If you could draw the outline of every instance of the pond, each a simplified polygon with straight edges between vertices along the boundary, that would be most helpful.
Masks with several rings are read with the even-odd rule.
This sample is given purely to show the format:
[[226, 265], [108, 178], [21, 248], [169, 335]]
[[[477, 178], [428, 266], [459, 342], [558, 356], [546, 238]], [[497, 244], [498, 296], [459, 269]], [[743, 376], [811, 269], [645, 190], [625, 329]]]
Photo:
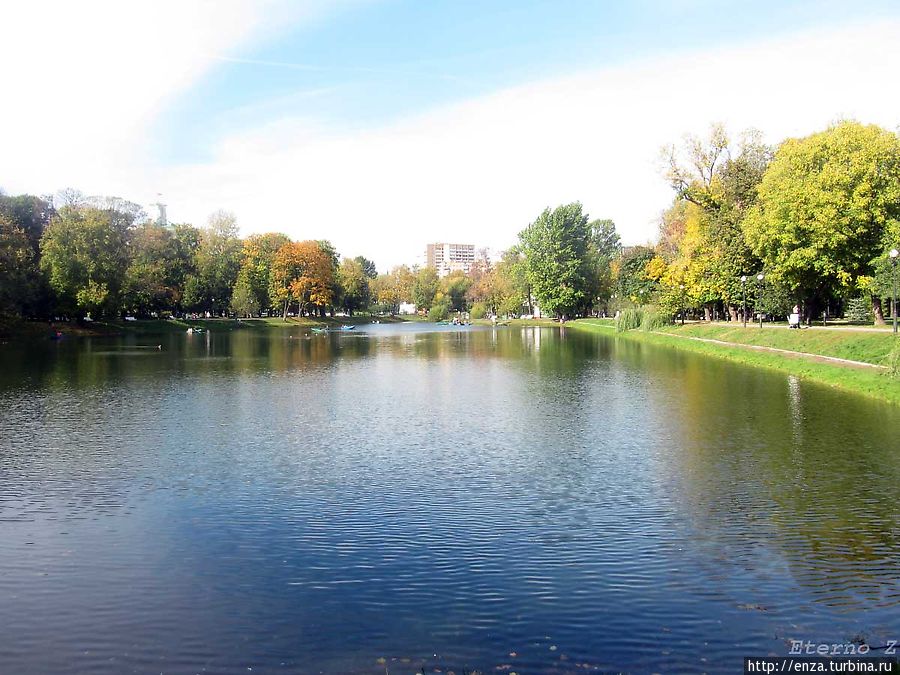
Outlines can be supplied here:
[[0, 348], [0, 671], [54, 673], [325, 672], [329, 673], [500, 672], [736, 672], [743, 656], [787, 655], [791, 640], [882, 645], [900, 634], [900, 409], [771, 372], [568, 328], [464, 328], [403, 324], [365, 326], [351, 333], [308, 336], [300, 329], [75, 339]]

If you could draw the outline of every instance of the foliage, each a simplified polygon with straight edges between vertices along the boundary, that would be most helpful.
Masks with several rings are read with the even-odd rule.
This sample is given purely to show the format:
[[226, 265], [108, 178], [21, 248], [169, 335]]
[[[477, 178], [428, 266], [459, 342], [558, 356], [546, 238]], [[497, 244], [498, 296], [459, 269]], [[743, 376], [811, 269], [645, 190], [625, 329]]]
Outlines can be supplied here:
[[428, 317], [429, 321], [439, 321], [447, 319], [449, 315], [451, 307], [450, 299], [442, 293], [438, 292], [431, 307], [428, 312]]
[[521, 249], [525, 259], [525, 270], [532, 292], [543, 311], [558, 316], [571, 315], [593, 304], [592, 291], [594, 287], [592, 260], [590, 256], [592, 234], [587, 215], [582, 213], [582, 205], [578, 202], [546, 210], [519, 235]]
[[289, 306], [296, 301], [300, 314], [331, 305], [333, 298], [335, 281], [332, 255], [315, 240], [284, 244], [277, 252], [273, 260], [270, 284], [270, 296], [282, 305], [282, 316], [286, 318]]
[[466, 296], [473, 281], [461, 271], [455, 271], [442, 278], [439, 286], [441, 294], [450, 301], [450, 306], [453, 311], [465, 311], [467, 307], [467, 303]]
[[858, 287], [861, 278], [871, 273], [871, 260], [881, 254], [885, 230], [900, 220], [900, 139], [892, 133], [873, 125], [867, 126], [854, 122], [844, 122], [803, 139], [790, 139], [779, 148], [759, 187], [759, 200], [743, 224], [746, 235], [756, 254], [762, 258], [769, 274], [798, 296], [820, 299], [829, 294], [838, 295]]
[[236, 282], [233, 289], [230, 306], [231, 310], [239, 316], [251, 317], [259, 313], [260, 309], [260, 304], [251, 279], [251, 272], [249, 267], [243, 267], [240, 271]]
[[895, 339], [893, 348], [885, 359], [884, 363], [887, 374], [891, 379], [896, 379], [900, 374], [900, 340]]
[[663, 312], [653, 307], [643, 309], [641, 323], [641, 329], [647, 332], [651, 332], [659, 330], [668, 325], [672, 324], [672, 314]]
[[118, 308], [120, 295], [128, 262], [128, 241], [134, 215], [111, 208], [105, 209], [92, 206], [66, 206], [52, 219], [41, 240], [41, 266], [47, 275], [51, 286], [59, 296], [62, 306], [72, 310], [97, 314], [113, 314]]
[[0, 315], [13, 316], [21, 314], [32, 298], [36, 290], [36, 278], [35, 253], [25, 231], [14, 223], [7, 216], [0, 214]]
[[858, 297], [849, 300], [845, 311], [845, 318], [849, 321], [855, 323], [867, 324], [872, 323], [873, 317], [870, 304], [866, 298]]
[[412, 271], [405, 264], [393, 268], [390, 273], [377, 276], [372, 283], [372, 291], [377, 302], [388, 307], [391, 314], [396, 314], [399, 310], [400, 303], [411, 301], [414, 278]]
[[487, 314], [487, 307], [485, 303], [481, 302], [475, 302], [471, 307], [469, 311], [471, 319], [475, 320], [479, 319], [483, 319]]
[[242, 245], [238, 235], [237, 223], [233, 214], [220, 210], [210, 216], [207, 227], [200, 231], [199, 242], [194, 255], [195, 271], [192, 276], [193, 280], [190, 287], [191, 293], [185, 292], [185, 304], [198, 309], [208, 310], [216, 314], [223, 312], [229, 307], [232, 289], [236, 281], [241, 264]]
[[644, 313], [641, 308], [627, 308], [620, 311], [616, 318], [615, 327], [616, 332], [620, 333], [636, 329], [641, 327], [643, 321]]
[[436, 272], [433, 268], [427, 267], [416, 270], [414, 277], [411, 292], [413, 304], [419, 309], [427, 310], [431, 307], [439, 286], [439, 280]]
[[[235, 293], [239, 282], [243, 285], [242, 293], [249, 292], [253, 297], [242, 298], [238, 304], [246, 308], [255, 307], [254, 313], [264, 309], [268, 309], [277, 304], [276, 300], [270, 296], [270, 287], [271, 271], [275, 256], [279, 249], [291, 241], [286, 235], [278, 233], [252, 234], [242, 244], [240, 268], [235, 287]], [[233, 301], [232, 308], [236, 306]]]
[[343, 259], [338, 270], [338, 283], [341, 294], [341, 305], [346, 312], [351, 315], [356, 311], [368, 308], [370, 301], [370, 290], [369, 279], [364, 266], [358, 258]]

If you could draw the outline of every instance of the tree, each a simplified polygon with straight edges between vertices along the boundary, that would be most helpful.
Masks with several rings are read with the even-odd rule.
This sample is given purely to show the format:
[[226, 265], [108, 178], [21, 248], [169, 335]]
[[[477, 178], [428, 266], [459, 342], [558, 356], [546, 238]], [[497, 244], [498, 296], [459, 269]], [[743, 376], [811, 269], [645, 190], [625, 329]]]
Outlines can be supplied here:
[[590, 244], [591, 232], [587, 215], [582, 213], [582, 206], [578, 202], [558, 207], [552, 211], [548, 208], [531, 224], [519, 234], [528, 280], [536, 299], [543, 310], [562, 317], [572, 314], [590, 302], [591, 278]]
[[379, 275], [373, 282], [372, 287], [373, 293], [377, 302], [388, 307], [391, 314], [396, 314], [399, 310], [399, 303], [411, 301], [414, 276], [411, 270], [405, 265], [393, 267], [389, 274]]
[[424, 267], [416, 271], [412, 286], [412, 301], [415, 305], [417, 309], [426, 310], [430, 309], [432, 305], [439, 286], [439, 279], [436, 270], [430, 267]]
[[640, 303], [644, 297], [649, 299], [656, 289], [656, 283], [649, 273], [648, 266], [656, 257], [653, 249], [646, 246], [635, 246], [624, 252], [616, 263], [614, 270], [615, 274], [615, 292], [620, 299], [629, 301], [633, 303]]
[[588, 223], [591, 230], [591, 252], [594, 262], [593, 286], [590, 305], [594, 304], [593, 300], [602, 305], [607, 304], [613, 292], [613, 263], [621, 254], [621, 241], [613, 221], [608, 219], [599, 219]]
[[194, 261], [195, 269], [192, 281], [186, 282], [185, 297], [186, 304], [218, 314], [227, 309], [230, 304], [231, 294], [240, 268], [242, 244], [238, 236], [238, 229], [235, 216], [228, 212], [220, 210], [210, 216], [207, 227], [200, 231], [199, 243], [196, 249]]
[[843, 122], [824, 131], [799, 139], [789, 139], [779, 148], [759, 187], [759, 199], [743, 224], [747, 240], [765, 265], [769, 279], [783, 284], [795, 297], [802, 297], [807, 318], [831, 296], [845, 294], [855, 289], [872, 271], [872, 260], [881, 254], [885, 231], [900, 219], [900, 140], [897, 135], [874, 125], [863, 125], [856, 122]]
[[22, 195], [12, 196], [0, 195], [0, 215], [5, 216], [14, 225], [22, 230], [34, 252], [35, 260], [40, 253], [40, 240], [47, 226], [55, 213], [52, 203], [46, 199], [30, 195]]
[[280, 248], [273, 259], [270, 294], [276, 301], [282, 303], [283, 317], [286, 321], [289, 304], [296, 302], [300, 313], [328, 306], [332, 303], [335, 280], [331, 256], [315, 241], [304, 241], [296, 243], [288, 243]]
[[279, 233], [252, 234], [243, 243], [241, 254], [241, 265], [235, 290], [240, 282], [242, 286], [242, 293], [248, 292], [254, 297], [241, 299], [239, 304], [244, 308], [255, 307], [254, 313], [265, 309], [269, 309], [278, 303], [269, 295], [271, 270], [275, 255], [279, 249], [291, 241], [286, 235]]
[[362, 256], [356, 256], [354, 259], [361, 265], [367, 278], [374, 279], [378, 276], [377, 268], [374, 262]]
[[20, 316], [35, 292], [35, 253], [25, 231], [4, 214], [0, 213], [0, 316]]
[[713, 125], [707, 140], [689, 136], [681, 153], [670, 147], [665, 150], [668, 168], [666, 174], [677, 194], [674, 204], [664, 213], [660, 223], [659, 254], [666, 265], [666, 273], [659, 276], [662, 303], [669, 307], [686, 303], [703, 307], [706, 319], [710, 319], [720, 304], [727, 307], [734, 319], [742, 291], [740, 277], [760, 270], [761, 264], [752, 253], [744, 237], [742, 222], [757, 198], [757, 187], [771, 158], [771, 149], [762, 142], [759, 132], [750, 130], [744, 132], [737, 147], [733, 148], [722, 125]]
[[500, 254], [501, 258], [495, 267], [495, 280], [498, 305], [496, 309], [498, 314], [509, 316], [519, 316], [522, 312], [523, 308], [527, 308], [529, 314], [532, 314], [531, 288], [528, 282], [524, 258], [518, 246], [514, 246]]
[[180, 261], [177, 254], [177, 243], [171, 231], [152, 221], [146, 221], [133, 230], [130, 237], [129, 256], [130, 260], [125, 272], [122, 306], [124, 310], [144, 314], [171, 308], [180, 300], [181, 294], [180, 284], [183, 278], [178, 267]]
[[48, 275], [50, 284], [60, 297], [65, 309], [94, 313], [113, 313], [120, 305], [120, 295], [128, 262], [128, 241], [135, 212], [92, 206], [64, 206], [50, 222], [41, 241], [41, 267]]
[[369, 279], [364, 266], [357, 258], [345, 259], [341, 263], [338, 272], [338, 284], [341, 290], [341, 304], [344, 310], [352, 317], [353, 312], [368, 308], [370, 301], [370, 294]]
[[260, 306], [258, 296], [251, 277], [251, 268], [247, 267], [243, 267], [239, 272], [232, 294], [230, 308], [236, 315], [247, 317], [252, 317], [260, 311]]
[[472, 284], [472, 280], [462, 271], [454, 271], [442, 278], [440, 282], [440, 292], [449, 300], [451, 311], [465, 311], [467, 308], [467, 303], [466, 296]]

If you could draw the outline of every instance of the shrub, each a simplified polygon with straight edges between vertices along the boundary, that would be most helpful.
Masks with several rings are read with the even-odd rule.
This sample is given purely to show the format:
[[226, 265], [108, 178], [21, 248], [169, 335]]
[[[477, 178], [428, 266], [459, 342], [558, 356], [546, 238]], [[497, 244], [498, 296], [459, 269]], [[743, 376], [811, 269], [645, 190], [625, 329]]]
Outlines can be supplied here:
[[428, 312], [428, 320], [434, 322], [444, 320], [449, 316], [450, 308], [450, 299], [444, 296], [442, 296], [437, 298]]
[[866, 324], [873, 323], [874, 319], [869, 301], [865, 298], [853, 298], [848, 301], [845, 313], [845, 318], [849, 321], [855, 323], [861, 323]]
[[630, 330], [636, 329], [641, 327], [643, 316], [643, 310], [639, 308], [626, 308], [621, 310], [616, 320], [616, 332], [624, 332]]
[[482, 319], [486, 316], [487, 312], [487, 308], [485, 304], [481, 302], [477, 302], [472, 305], [470, 312], [470, 318], [474, 320], [477, 319]]
[[887, 369], [888, 376], [893, 379], [900, 376], [900, 340], [896, 340], [893, 348], [886, 358], [884, 364]]
[[658, 330], [667, 325], [672, 324], [672, 318], [670, 314], [663, 313], [655, 308], [649, 308], [644, 310], [641, 325], [642, 330], [649, 332]]

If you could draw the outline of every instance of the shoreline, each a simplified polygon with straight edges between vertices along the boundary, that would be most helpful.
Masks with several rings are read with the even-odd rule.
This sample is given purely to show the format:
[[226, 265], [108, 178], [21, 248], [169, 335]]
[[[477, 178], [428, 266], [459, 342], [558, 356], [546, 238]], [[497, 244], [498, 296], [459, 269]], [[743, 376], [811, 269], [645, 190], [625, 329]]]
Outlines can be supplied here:
[[[859, 394], [895, 405], [900, 404], [900, 379], [891, 378], [889, 364], [879, 362], [875, 350], [867, 352], [868, 359], [851, 360], [830, 353], [818, 353], [826, 349], [798, 351], [767, 345], [755, 344], [749, 341], [743, 343], [713, 339], [699, 335], [678, 333], [709, 332], [715, 330], [750, 331], [754, 328], [721, 329], [722, 327], [698, 325], [672, 326], [662, 331], [647, 332], [639, 329], [616, 333], [614, 319], [579, 319], [565, 325], [579, 331], [599, 333], [636, 342], [642, 342], [705, 355], [745, 365], [763, 368], [791, 375], [847, 392]], [[858, 334], [844, 339], [845, 345], [838, 345], [835, 350], [842, 348], [850, 349], [859, 338]], [[894, 339], [892, 334], [878, 332], [878, 336], [888, 341]], [[799, 339], [790, 334], [792, 341], [803, 340], [807, 334], [801, 333]], [[760, 334], [744, 333], [747, 338], [758, 338]]]

